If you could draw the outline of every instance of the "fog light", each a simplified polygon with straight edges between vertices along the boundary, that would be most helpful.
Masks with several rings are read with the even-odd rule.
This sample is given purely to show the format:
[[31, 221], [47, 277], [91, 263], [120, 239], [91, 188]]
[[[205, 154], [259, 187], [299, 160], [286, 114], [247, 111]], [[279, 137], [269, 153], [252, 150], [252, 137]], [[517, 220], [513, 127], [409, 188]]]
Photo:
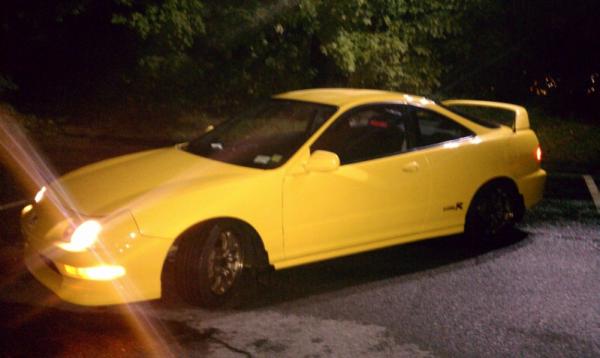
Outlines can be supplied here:
[[126, 272], [125, 268], [121, 266], [115, 265], [103, 265], [91, 267], [76, 267], [64, 264], [64, 269], [67, 275], [76, 278], [98, 281], [107, 281], [115, 279], [124, 276]]

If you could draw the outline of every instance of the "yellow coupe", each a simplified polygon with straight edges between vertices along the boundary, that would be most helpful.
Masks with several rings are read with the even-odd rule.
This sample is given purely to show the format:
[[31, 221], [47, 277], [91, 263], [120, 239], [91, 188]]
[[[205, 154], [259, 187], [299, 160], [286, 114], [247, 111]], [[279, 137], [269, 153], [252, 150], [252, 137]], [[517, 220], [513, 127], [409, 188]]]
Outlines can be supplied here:
[[[190, 302], [210, 307], [233, 303], [256, 282], [257, 272], [271, 268], [280, 269], [403, 243], [464, 232], [466, 237], [482, 241], [497, 239], [542, 198], [546, 174], [540, 167], [541, 152], [536, 135], [530, 128], [525, 108], [503, 103], [466, 100], [452, 100], [439, 103], [417, 96], [376, 90], [314, 89], [280, 94], [235, 119], [229, 120], [188, 143], [112, 158], [79, 169], [40, 189], [33, 203], [22, 210], [22, 230], [26, 239], [26, 263], [32, 274], [64, 300], [83, 305], [105, 305], [160, 298], [161, 278], [169, 252], [174, 256], [174, 276], [179, 294]], [[503, 124], [463, 114], [464, 110], [485, 107], [511, 112], [511, 122]]]

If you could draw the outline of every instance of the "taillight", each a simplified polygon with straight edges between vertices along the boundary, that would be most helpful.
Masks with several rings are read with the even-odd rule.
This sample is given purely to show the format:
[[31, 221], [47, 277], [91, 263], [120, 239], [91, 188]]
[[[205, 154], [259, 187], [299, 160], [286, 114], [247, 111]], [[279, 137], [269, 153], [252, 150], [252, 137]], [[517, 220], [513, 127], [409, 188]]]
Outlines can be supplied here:
[[535, 157], [537, 161], [537, 162], [541, 163], [542, 159], [542, 150], [540, 146], [538, 145], [535, 151]]

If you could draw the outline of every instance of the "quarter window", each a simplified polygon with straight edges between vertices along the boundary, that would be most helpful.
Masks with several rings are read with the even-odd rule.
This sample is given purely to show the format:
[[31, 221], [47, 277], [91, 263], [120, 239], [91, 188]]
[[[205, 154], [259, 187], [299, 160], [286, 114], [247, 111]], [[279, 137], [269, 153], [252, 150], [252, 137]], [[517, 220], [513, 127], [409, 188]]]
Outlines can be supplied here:
[[417, 135], [417, 146], [421, 147], [433, 145], [444, 142], [472, 136], [472, 132], [459, 124], [443, 116], [431, 111], [417, 108], [415, 108], [414, 115], [418, 126], [419, 132]]

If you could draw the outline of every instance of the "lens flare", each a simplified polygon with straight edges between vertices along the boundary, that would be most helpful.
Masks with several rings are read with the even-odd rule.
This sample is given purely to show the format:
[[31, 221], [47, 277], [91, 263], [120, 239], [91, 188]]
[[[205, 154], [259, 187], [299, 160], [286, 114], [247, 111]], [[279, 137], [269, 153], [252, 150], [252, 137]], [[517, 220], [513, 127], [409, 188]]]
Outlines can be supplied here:
[[[0, 162], [13, 173], [19, 184], [31, 193], [35, 193], [35, 205], [25, 207], [22, 212], [28, 213], [43, 201], [48, 205], [55, 207], [63, 218], [77, 222], [84, 222], [68, 192], [57, 181], [57, 175], [19, 125], [17, 120], [12, 112], [0, 106]], [[149, 305], [128, 304], [122, 306], [123, 313], [136, 336], [152, 355], [159, 357], [173, 357], [182, 355], [182, 351], [178, 343], [156, 319], [152, 319], [153, 310]], [[120, 276], [120, 284], [113, 283], [115, 288], [123, 298], [125, 302], [132, 301], [127, 297], [134, 297], [137, 290], [135, 283], [127, 279], [125, 268], [118, 266], [102, 266], [79, 268], [70, 270], [91, 279], [113, 279]], [[71, 241], [81, 247], [89, 245], [92, 239], [100, 232], [97, 224], [89, 223], [85, 226], [81, 224], [79, 233], [74, 232]], [[4, 278], [1, 286], [8, 284], [7, 280], [16, 280], [25, 275], [25, 266], [21, 265], [18, 273]], [[97, 241], [95, 247], [91, 252], [101, 263], [99, 252], [108, 252], [101, 242]], [[60, 303], [55, 296], [49, 296], [48, 300], [40, 303], [47, 307], [51, 307]], [[42, 312], [36, 311], [31, 314], [21, 317], [19, 324], [24, 324]], [[106, 219], [111, 220], [109, 215]]]
[[56, 173], [41, 154], [37, 147], [28, 137], [25, 132], [18, 123], [17, 119], [12, 115], [2, 108], [0, 108], [0, 161], [12, 172], [19, 183], [30, 193], [35, 193], [36, 203], [46, 197], [59, 210], [64, 217], [68, 217], [74, 211], [68, 209], [75, 207], [67, 194], [62, 187], [58, 186], [50, 188], [47, 185], [56, 181], [57, 177]]

